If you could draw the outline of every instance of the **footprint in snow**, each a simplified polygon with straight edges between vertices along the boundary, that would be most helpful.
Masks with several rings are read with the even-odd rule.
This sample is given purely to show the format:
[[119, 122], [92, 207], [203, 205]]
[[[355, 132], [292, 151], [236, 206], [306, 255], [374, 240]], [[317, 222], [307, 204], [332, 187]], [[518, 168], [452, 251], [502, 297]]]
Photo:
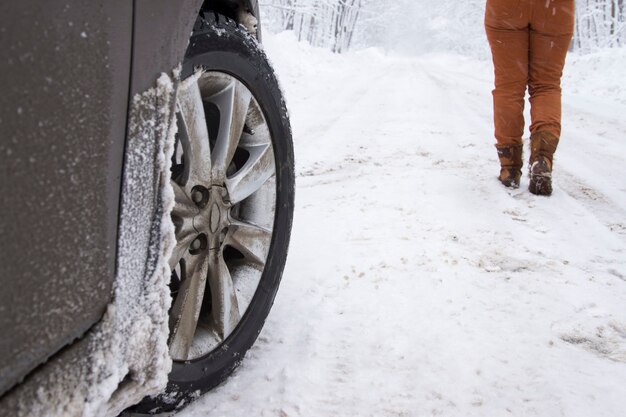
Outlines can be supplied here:
[[560, 323], [553, 325], [553, 329], [558, 333], [561, 340], [569, 344], [583, 349], [602, 358], [617, 362], [626, 363], [626, 323], [614, 319], [608, 314], [593, 306], [590, 306], [578, 312], [588, 317], [580, 317], [578, 322], [574, 322]]

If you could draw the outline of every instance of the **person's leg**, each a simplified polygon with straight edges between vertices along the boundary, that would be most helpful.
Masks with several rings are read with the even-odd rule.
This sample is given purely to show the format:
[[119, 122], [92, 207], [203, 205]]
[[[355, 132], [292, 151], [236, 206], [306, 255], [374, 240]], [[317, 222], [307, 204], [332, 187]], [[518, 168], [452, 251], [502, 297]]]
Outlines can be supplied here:
[[493, 92], [495, 136], [497, 142], [496, 146], [501, 164], [500, 181], [507, 187], [518, 187], [521, 175], [522, 161], [522, 138], [524, 130], [524, 97], [528, 81], [529, 33], [529, 0], [487, 0], [485, 19], [485, 29], [492, 53], [495, 76], [495, 88]]
[[574, 32], [574, 0], [536, 0], [533, 4], [530, 35], [529, 87], [532, 124], [531, 123], [530, 191], [536, 194], [547, 195], [552, 194], [551, 177], [553, 155], [557, 148], [561, 132], [561, 79], [566, 56]]
[[530, 34], [529, 88], [531, 107], [531, 133], [542, 131], [550, 133], [556, 137], [560, 137], [561, 129], [561, 79], [566, 56], [574, 31], [574, 0], [536, 0], [533, 5]]

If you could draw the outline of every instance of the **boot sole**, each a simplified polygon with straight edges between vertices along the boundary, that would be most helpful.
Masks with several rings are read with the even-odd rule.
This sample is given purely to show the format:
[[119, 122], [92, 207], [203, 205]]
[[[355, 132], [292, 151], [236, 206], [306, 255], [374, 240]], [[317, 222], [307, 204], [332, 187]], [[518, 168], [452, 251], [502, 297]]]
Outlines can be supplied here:
[[551, 178], [541, 177], [531, 177], [529, 186], [529, 190], [532, 194], [544, 196], [549, 196], [552, 194], [553, 188], [552, 190]]
[[521, 183], [512, 181], [513, 182], [504, 181], [500, 181], [506, 188], [517, 189], [520, 187], [520, 184]]

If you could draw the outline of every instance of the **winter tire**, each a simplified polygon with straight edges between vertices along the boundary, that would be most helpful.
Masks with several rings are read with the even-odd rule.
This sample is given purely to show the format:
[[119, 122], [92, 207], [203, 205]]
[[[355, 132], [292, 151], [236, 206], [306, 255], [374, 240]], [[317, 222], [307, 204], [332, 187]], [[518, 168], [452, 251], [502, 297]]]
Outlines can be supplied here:
[[221, 15], [210, 13], [198, 21], [188, 47], [183, 65], [177, 101], [178, 134], [172, 165], [172, 184], [177, 199], [172, 216], [176, 228], [177, 244], [170, 262], [172, 270], [169, 348], [174, 361], [166, 392], [156, 398], [147, 398], [133, 410], [140, 413], [154, 413], [174, 410], [219, 384], [237, 367], [258, 336], [273, 303], [285, 264], [293, 214], [294, 184], [292, 139], [286, 107], [273, 70], [256, 40], [235, 22]]

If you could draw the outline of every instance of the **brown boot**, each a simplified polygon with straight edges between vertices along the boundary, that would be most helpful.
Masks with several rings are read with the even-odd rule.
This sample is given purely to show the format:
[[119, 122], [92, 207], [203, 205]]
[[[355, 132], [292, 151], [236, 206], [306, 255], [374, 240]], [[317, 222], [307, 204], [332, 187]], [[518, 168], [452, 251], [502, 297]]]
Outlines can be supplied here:
[[548, 196], [552, 195], [552, 187], [551, 180], [552, 176], [553, 156], [558, 146], [559, 138], [548, 132], [536, 132], [531, 135], [531, 154], [529, 164], [529, 177], [530, 175], [529, 191], [534, 194]]
[[517, 145], [496, 145], [498, 156], [500, 161], [501, 169], [498, 179], [504, 186], [512, 188], [519, 188], [521, 175], [521, 170], [523, 163], [522, 156], [523, 144]]

